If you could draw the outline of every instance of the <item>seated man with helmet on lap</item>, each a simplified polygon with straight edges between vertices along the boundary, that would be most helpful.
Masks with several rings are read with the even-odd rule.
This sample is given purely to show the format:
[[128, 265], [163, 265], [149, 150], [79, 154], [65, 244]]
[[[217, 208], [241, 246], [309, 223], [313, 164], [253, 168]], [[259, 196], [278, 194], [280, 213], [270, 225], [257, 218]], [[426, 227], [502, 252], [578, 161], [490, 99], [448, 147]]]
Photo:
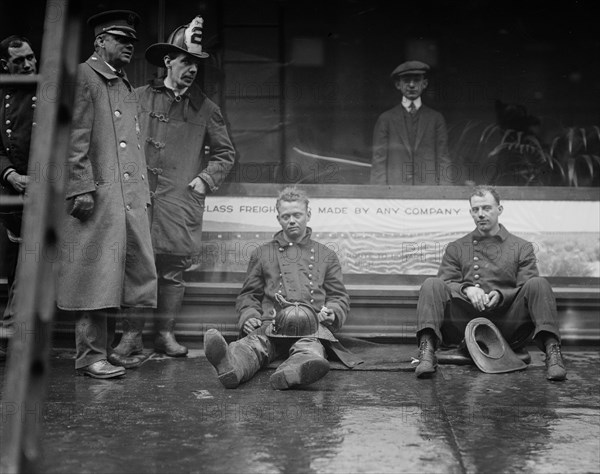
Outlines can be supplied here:
[[245, 281], [236, 302], [240, 330], [245, 336], [229, 345], [216, 329], [207, 330], [204, 341], [205, 356], [216, 369], [220, 381], [227, 388], [234, 388], [252, 378], [259, 370], [278, 358], [288, 356], [270, 377], [271, 387], [280, 390], [313, 383], [325, 376], [331, 368], [327, 359], [327, 349], [334, 353], [340, 361], [350, 368], [361, 362], [338, 342], [333, 333], [342, 328], [349, 311], [349, 296], [343, 283], [340, 262], [334, 251], [311, 238], [312, 231], [307, 225], [311, 215], [306, 194], [301, 190], [289, 186], [280, 193], [276, 203], [278, 221], [282, 228], [271, 241], [260, 246], [251, 256]]

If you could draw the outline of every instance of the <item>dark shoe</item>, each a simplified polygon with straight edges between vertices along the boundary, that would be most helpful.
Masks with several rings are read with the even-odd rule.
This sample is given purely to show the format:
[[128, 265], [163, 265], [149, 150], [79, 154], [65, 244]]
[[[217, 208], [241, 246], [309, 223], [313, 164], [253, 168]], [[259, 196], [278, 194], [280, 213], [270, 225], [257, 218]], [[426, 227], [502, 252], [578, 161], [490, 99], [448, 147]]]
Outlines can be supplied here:
[[129, 317], [122, 317], [122, 324], [123, 332], [119, 344], [114, 348], [114, 352], [122, 356], [126, 356], [142, 354], [143, 348], [142, 334], [145, 323], [144, 315], [141, 312]]
[[101, 379], [107, 379], [122, 376], [126, 374], [125, 368], [115, 366], [111, 364], [106, 360], [101, 360], [92, 364], [76, 370], [78, 375], [86, 375], [94, 378]]
[[217, 329], [209, 329], [204, 336], [204, 349], [206, 358], [215, 367], [220, 382], [227, 388], [235, 388], [239, 385], [241, 378], [236, 372], [233, 364], [231, 361], [227, 342]]
[[284, 390], [297, 385], [307, 385], [315, 382], [322, 378], [329, 372], [330, 368], [329, 362], [325, 359], [320, 357], [309, 358], [299, 363], [282, 364], [270, 377], [270, 383], [273, 389], [280, 390]]
[[546, 349], [546, 358], [547, 378], [548, 380], [559, 381], [565, 380], [567, 375], [564, 362], [562, 356], [560, 346], [557, 344], [550, 344]]
[[127, 356], [122, 355], [116, 352], [112, 352], [107, 356], [108, 361], [115, 366], [123, 367], [126, 369], [132, 369], [140, 367], [148, 358], [148, 355], [144, 354], [138, 354]]
[[418, 357], [419, 363], [415, 369], [415, 373], [418, 378], [425, 378], [430, 376], [436, 371], [437, 363], [437, 359], [435, 353], [434, 343], [431, 338], [423, 338], [420, 343], [419, 348], [419, 353]]

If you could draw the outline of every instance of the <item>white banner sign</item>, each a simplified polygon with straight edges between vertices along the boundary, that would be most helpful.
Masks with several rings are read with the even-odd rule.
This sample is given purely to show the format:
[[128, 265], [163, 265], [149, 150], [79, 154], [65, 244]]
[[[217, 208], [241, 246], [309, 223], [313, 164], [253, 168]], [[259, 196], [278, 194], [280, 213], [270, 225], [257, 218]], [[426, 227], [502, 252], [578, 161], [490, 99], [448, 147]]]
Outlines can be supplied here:
[[[309, 223], [315, 239], [332, 247], [338, 252], [345, 272], [386, 274], [395, 273], [418, 274], [435, 274], [447, 243], [473, 230], [474, 226], [466, 200], [363, 199], [315, 198], [310, 201], [311, 219]], [[600, 203], [596, 201], [503, 201], [504, 212], [499, 219], [509, 231], [534, 243], [542, 275], [565, 276], [600, 276]], [[275, 198], [249, 198], [237, 197], [208, 197], [204, 217], [205, 247], [208, 251], [199, 267], [204, 270], [244, 271], [252, 248], [272, 237], [280, 228], [276, 218]]]

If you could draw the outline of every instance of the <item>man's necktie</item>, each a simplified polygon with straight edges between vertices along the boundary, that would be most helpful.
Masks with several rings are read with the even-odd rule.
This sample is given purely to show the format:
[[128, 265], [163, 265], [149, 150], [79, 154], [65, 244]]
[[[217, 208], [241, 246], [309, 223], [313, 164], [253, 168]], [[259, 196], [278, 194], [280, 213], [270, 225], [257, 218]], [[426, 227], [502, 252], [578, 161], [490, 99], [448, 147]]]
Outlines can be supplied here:
[[415, 102], [411, 102], [409, 106], [408, 110], [411, 115], [414, 115], [417, 111], [416, 107], [414, 103]]

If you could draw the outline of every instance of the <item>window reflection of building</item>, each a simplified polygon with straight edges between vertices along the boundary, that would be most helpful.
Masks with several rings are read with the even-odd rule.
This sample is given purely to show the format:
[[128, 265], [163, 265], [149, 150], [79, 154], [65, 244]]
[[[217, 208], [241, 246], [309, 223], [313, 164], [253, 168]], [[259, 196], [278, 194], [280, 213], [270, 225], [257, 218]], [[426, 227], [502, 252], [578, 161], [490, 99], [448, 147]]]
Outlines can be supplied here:
[[[147, 1], [132, 0], [129, 5], [142, 13], [141, 36], [128, 74], [135, 85], [141, 85], [158, 72], [144, 61], [144, 49], [193, 15], [200, 14], [206, 19], [205, 39], [212, 56], [206, 63], [202, 84], [227, 115], [240, 156], [238, 168], [228, 179], [234, 182], [294, 182], [328, 184], [368, 183], [373, 125], [379, 115], [400, 99], [389, 81], [389, 71], [405, 59], [419, 59], [433, 66], [434, 71], [424, 100], [443, 114], [448, 124], [452, 158], [457, 165], [455, 183], [496, 181], [500, 184], [600, 186], [600, 162], [592, 157], [600, 154], [598, 103], [600, 99], [597, 84], [600, 74], [597, 60], [600, 47], [592, 35], [595, 27], [587, 4], [541, 5], [537, 2], [501, 2], [497, 0], [465, 3], [433, 1], [413, 5], [375, 0], [290, 1], [260, 0]], [[505, 150], [497, 150], [507, 130], [500, 128], [495, 106], [496, 99], [515, 108], [523, 108], [539, 122], [534, 133], [508, 136], [512, 150], [508, 159]], [[27, 32], [35, 45], [41, 44], [43, 9], [23, 17], [16, 4], [2, 3], [0, 27]], [[123, 8], [119, 0], [84, 2], [85, 15], [102, 9]], [[508, 160], [514, 176], [499, 169]], [[549, 152], [556, 139], [560, 145]]]
[[[237, 0], [223, 3], [225, 75], [225, 100], [234, 135], [240, 135], [240, 166], [249, 168], [235, 176], [243, 182], [295, 181], [324, 184], [367, 183], [370, 154], [372, 127], [378, 115], [399, 99], [388, 81], [389, 70], [405, 58], [422, 59], [435, 67], [426, 99], [448, 119], [453, 159], [457, 165], [455, 183], [498, 181], [498, 185], [568, 184], [566, 158], [562, 155], [563, 168], [550, 168], [550, 146], [554, 139], [569, 132], [564, 126], [587, 127], [587, 142], [594, 147], [593, 127], [599, 119], [589, 99], [598, 95], [592, 84], [599, 71], [590, 59], [599, 47], [585, 40], [586, 33], [580, 28], [566, 41], [576, 48], [565, 46], [565, 37], [557, 37], [553, 26], [559, 22], [580, 23], [584, 11], [574, 9], [545, 8], [545, 23], [535, 14], [526, 14], [527, 5], [519, 5], [519, 15], [508, 15], [505, 3], [412, 5], [409, 14], [399, 2], [277, 2], [249, 2], [240, 10]], [[501, 144], [504, 130], [497, 128], [496, 99], [517, 107], [523, 106], [540, 121], [536, 135], [512, 148], [514, 174], [497, 179], [499, 153], [491, 153]], [[577, 158], [580, 185], [595, 183], [581, 149]], [[529, 148], [536, 139], [547, 155], [540, 164], [530, 157], [539, 157], [539, 150]], [[250, 71], [249, 61], [262, 60], [261, 73]], [[600, 176], [600, 167], [594, 162], [595, 176]], [[255, 164], [262, 163], [262, 176]], [[550, 169], [544, 176], [541, 166]]]

